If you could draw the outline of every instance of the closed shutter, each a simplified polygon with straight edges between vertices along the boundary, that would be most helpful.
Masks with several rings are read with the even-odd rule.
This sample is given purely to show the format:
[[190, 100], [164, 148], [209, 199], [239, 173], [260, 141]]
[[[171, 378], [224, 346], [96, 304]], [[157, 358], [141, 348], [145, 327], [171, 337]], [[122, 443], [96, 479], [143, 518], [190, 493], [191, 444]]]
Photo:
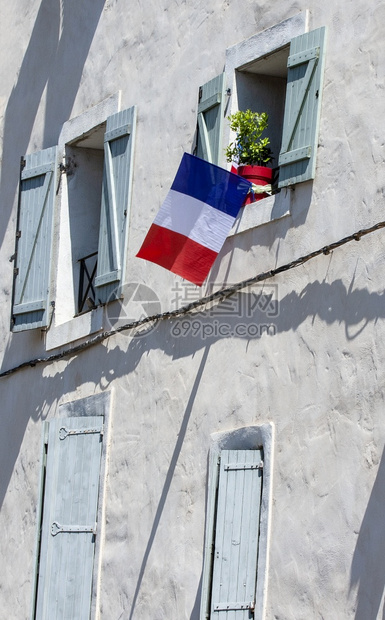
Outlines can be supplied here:
[[51, 254], [52, 246], [57, 160], [57, 148], [53, 147], [25, 157], [25, 164], [21, 173], [15, 271], [12, 314], [13, 320], [13, 331], [20, 331], [48, 325], [49, 319], [49, 290], [51, 270]]
[[225, 107], [225, 74], [223, 73], [202, 86], [199, 91], [198, 114], [198, 122], [197, 145], [196, 155], [205, 160], [218, 165], [222, 163], [224, 152], [222, 148], [222, 139], [223, 123]]
[[129, 217], [133, 168], [133, 151], [136, 117], [136, 106], [108, 117], [104, 142], [104, 166], [99, 241], [97, 273], [95, 282], [97, 302], [104, 303], [117, 297], [119, 284], [121, 280], [126, 248], [127, 224]]
[[36, 611], [35, 620], [89, 620], [90, 612], [92, 580], [96, 529], [99, 477], [103, 430], [103, 416], [88, 416], [53, 420], [49, 426], [45, 490]]
[[215, 620], [249, 620], [254, 614], [256, 584], [260, 510], [262, 483], [261, 450], [223, 450], [221, 453], [218, 492], [216, 526], [210, 619]]
[[290, 45], [290, 54], [288, 60], [288, 74], [283, 133], [282, 146], [279, 158], [280, 173], [279, 178], [279, 188], [314, 178], [315, 174], [316, 157], [322, 92], [325, 39], [326, 29], [323, 27], [294, 38]]

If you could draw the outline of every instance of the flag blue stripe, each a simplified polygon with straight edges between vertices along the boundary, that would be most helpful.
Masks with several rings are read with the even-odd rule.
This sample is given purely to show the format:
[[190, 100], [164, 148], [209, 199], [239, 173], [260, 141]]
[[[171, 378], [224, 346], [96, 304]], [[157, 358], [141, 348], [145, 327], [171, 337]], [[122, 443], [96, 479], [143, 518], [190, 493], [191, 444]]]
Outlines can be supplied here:
[[173, 183], [171, 189], [190, 196], [213, 207], [235, 218], [251, 186], [250, 182], [222, 168], [190, 154], [184, 153], [182, 160]]

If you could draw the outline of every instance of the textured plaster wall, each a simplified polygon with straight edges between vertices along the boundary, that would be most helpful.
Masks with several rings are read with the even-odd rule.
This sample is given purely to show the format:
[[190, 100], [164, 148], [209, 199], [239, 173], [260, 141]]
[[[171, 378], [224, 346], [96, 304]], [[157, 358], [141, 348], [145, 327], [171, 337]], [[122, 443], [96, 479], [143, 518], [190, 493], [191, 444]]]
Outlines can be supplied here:
[[[0, 608], [4, 617], [27, 618], [31, 599], [42, 422], [57, 415], [59, 404], [111, 389], [113, 393], [105, 507], [106, 517], [98, 607], [103, 620], [198, 619], [203, 558], [208, 456], [211, 434], [270, 421], [275, 424], [272, 513], [266, 620], [348, 619], [371, 620], [382, 617], [385, 567], [383, 509], [385, 497], [384, 444], [384, 352], [383, 231], [378, 232], [272, 279], [280, 313], [274, 319], [275, 333], [258, 337], [194, 336], [174, 337], [176, 322], [163, 321], [147, 337], [131, 338], [126, 332], [71, 358], [26, 369], [0, 380], [2, 429], [0, 440], [0, 551], [5, 566], [0, 581]], [[228, 239], [213, 272], [217, 283], [234, 282], [284, 263], [383, 219], [384, 147], [380, 120], [384, 115], [383, 2], [372, 8], [360, 1], [318, 6], [317, 2], [233, 3], [215, 1], [137, 3], [129, 8], [120, 1], [94, 2], [86, 8], [77, 2], [17, 1], [0, 9], [0, 131], [2, 136], [0, 193], [2, 370], [45, 353], [45, 339], [42, 333], [9, 334], [9, 317], [16, 208], [19, 155], [56, 144], [63, 123], [121, 90], [122, 107], [139, 106], [127, 272], [133, 282], [144, 282], [157, 293], [164, 311], [173, 306], [175, 276], [134, 257], [174, 175], [183, 150], [191, 151], [195, 129], [198, 86], [223, 71], [226, 48], [307, 8], [310, 28], [326, 25], [329, 31], [316, 180], [296, 187], [291, 216]], [[263, 311], [255, 309], [251, 317], [219, 316], [217, 325], [259, 324], [266, 321]], [[246, 305], [254, 293], [244, 289], [235, 300]], [[201, 315], [202, 325], [214, 325], [213, 316]], [[198, 296], [210, 290], [209, 285], [192, 293]]]

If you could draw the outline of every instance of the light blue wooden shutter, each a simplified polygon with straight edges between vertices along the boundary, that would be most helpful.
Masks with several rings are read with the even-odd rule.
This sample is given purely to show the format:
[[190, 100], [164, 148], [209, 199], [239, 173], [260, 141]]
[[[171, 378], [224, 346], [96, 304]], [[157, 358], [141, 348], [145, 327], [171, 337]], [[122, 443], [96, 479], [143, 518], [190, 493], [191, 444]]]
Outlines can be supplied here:
[[199, 96], [198, 113], [197, 156], [210, 162], [219, 165], [221, 164], [224, 154], [222, 147], [222, 140], [223, 124], [225, 109], [225, 74], [223, 73], [200, 87]]
[[101, 213], [97, 273], [95, 282], [96, 290], [96, 298], [99, 303], [104, 303], [117, 297], [119, 284], [121, 280], [125, 256], [127, 229], [129, 214], [133, 169], [133, 152], [136, 118], [136, 106], [108, 117], [104, 142], [104, 166]]
[[219, 479], [212, 587], [210, 620], [249, 620], [253, 615], [255, 600], [260, 510], [262, 483], [261, 450], [223, 450], [221, 454]]
[[326, 31], [324, 27], [296, 37], [291, 41], [288, 62], [288, 74], [283, 133], [282, 145], [278, 163], [280, 167], [279, 180], [279, 188], [314, 178], [315, 174], [316, 157], [323, 81], [325, 37]]
[[49, 291], [51, 268], [51, 255], [53, 232], [53, 221], [55, 197], [57, 159], [57, 148], [53, 147], [25, 157], [25, 164], [21, 172], [18, 223], [13, 302], [12, 314], [13, 320], [13, 331], [20, 331], [48, 325], [49, 319]]
[[103, 427], [103, 416], [87, 416], [52, 420], [49, 425], [45, 491], [36, 612], [35, 620], [89, 620], [90, 611], [95, 539], [97, 532], [97, 510]]

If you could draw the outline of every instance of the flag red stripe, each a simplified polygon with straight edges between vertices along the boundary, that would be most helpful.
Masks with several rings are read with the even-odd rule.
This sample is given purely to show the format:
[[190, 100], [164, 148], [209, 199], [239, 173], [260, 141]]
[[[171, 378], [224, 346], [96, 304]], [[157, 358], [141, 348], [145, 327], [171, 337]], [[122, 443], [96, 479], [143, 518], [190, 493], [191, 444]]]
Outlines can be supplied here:
[[157, 264], [190, 281], [199, 286], [201, 285], [207, 276], [218, 254], [214, 251], [209, 249], [181, 234], [157, 225], [158, 224], [152, 224], [140, 249], [137, 256]]

